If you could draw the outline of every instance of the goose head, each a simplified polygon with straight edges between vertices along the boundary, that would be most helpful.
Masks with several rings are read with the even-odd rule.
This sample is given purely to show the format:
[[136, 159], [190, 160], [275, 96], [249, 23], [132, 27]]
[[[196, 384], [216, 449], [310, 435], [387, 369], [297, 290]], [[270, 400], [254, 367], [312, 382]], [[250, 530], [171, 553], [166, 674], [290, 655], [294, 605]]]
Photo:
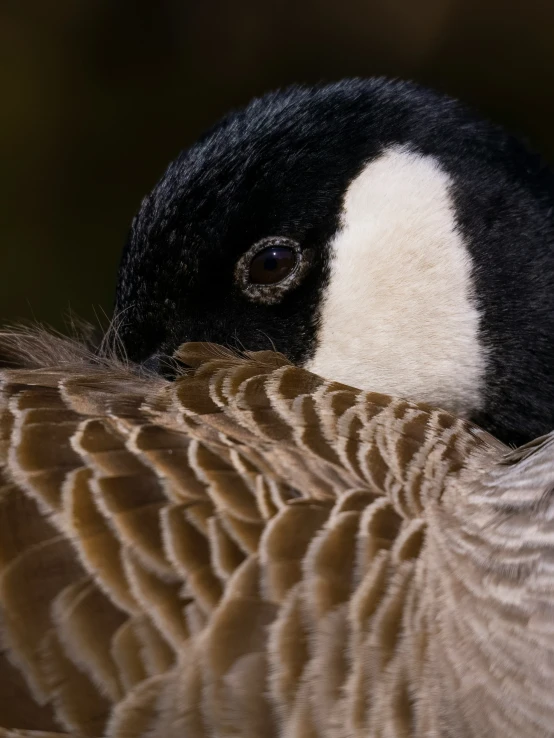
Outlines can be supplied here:
[[185, 341], [208, 341], [251, 350], [273, 348], [315, 373], [361, 388], [435, 404], [479, 423], [505, 441], [519, 444], [554, 427], [554, 187], [550, 173], [514, 138], [465, 109], [457, 102], [412, 84], [379, 80], [351, 80], [319, 87], [295, 87], [254, 100], [245, 109], [229, 114], [189, 149], [180, 154], [145, 200], [134, 220], [120, 266], [116, 305], [121, 340], [130, 359], [155, 369]]

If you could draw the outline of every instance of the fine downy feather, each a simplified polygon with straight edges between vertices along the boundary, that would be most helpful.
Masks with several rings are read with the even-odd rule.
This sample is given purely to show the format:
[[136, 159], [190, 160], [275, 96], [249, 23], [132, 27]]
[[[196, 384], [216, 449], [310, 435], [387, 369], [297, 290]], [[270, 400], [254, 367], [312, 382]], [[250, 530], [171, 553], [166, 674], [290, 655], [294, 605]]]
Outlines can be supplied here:
[[177, 356], [189, 369], [173, 382], [144, 374], [66, 339], [29, 333], [9, 336], [11, 368], [1, 369], [0, 454], [2, 485], [0, 492], [0, 738], [63, 736], [165, 737], [416, 738], [421, 736], [531, 738], [554, 736], [554, 611], [553, 532], [554, 441], [550, 436], [512, 452], [476, 427], [443, 411], [325, 381], [267, 351], [238, 357], [219, 347], [188, 343]]

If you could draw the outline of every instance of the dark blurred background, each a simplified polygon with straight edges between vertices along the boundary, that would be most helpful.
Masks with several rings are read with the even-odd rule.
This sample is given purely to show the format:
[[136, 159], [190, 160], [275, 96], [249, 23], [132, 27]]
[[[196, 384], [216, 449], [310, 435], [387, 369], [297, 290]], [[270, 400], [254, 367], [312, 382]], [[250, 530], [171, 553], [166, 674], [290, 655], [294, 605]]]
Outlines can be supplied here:
[[1, 265], [0, 320], [35, 317], [61, 328], [67, 308], [90, 320], [110, 310], [119, 254], [132, 217], [142, 197], [160, 176], [169, 161], [228, 109], [245, 103], [254, 95], [285, 84], [381, 74], [417, 80], [457, 96], [522, 135], [554, 163], [554, 4], [540, 0], [288, 0], [273, 3], [260, 0], [2, 0], [0, 7], [0, 231]]

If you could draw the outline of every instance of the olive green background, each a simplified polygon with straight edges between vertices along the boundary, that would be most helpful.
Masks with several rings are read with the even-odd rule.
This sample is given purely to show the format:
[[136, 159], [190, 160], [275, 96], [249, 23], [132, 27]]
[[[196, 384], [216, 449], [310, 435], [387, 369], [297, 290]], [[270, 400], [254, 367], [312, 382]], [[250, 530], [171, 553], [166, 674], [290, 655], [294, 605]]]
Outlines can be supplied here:
[[0, 319], [34, 318], [62, 327], [67, 309], [90, 320], [110, 310], [119, 255], [133, 213], [172, 157], [229, 108], [245, 103], [250, 97], [285, 84], [381, 74], [414, 79], [460, 97], [527, 138], [554, 162], [554, 3], [547, 0], [293, 0], [207, 0], [196, 2], [169, 0], [0, 0]]

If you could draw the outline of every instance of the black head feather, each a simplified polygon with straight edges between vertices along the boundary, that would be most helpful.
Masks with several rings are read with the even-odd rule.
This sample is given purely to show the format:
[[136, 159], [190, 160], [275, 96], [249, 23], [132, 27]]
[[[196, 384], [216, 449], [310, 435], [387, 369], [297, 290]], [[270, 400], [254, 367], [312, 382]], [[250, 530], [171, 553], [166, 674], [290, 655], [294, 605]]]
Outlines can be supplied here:
[[[342, 199], [348, 186], [365, 165], [391, 145], [409, 145], [412, 150], [436, 157], [450, 176], [457, 223], [472, 259], [476, 297], [482, 316], [481, 337], [489, 355], [482, 406], [474, 408], [473, 418], [504, 439], [518, 443], [554, 427], [554, 236], [552, 210], [554, 187], [551, 173], [518, 140], [481, 119], [456, 102], [412, 84], [379, 80], [351, 80], [321, 87], [295, 87], [257, 99], [243, 110], [230, 114], [173, 162], [142, 206], [133, 223], [121, 263], [116, 305], [121, 322], [121, 338], [131, 359], [152, 362], [152, 357], [172, 353], [182, 342], [207, 340], [238, 348], [255, 349], [275, 347], [296, 363], [304, 363], [315, 353], [321, 304], [329, 277], [329, 244], [340, 225]], [[271, 236], [294, 240], [307, 256], [303, 278], [274, 303], [252, 299], [237, 282], [237, 263], [254, 244]]]

